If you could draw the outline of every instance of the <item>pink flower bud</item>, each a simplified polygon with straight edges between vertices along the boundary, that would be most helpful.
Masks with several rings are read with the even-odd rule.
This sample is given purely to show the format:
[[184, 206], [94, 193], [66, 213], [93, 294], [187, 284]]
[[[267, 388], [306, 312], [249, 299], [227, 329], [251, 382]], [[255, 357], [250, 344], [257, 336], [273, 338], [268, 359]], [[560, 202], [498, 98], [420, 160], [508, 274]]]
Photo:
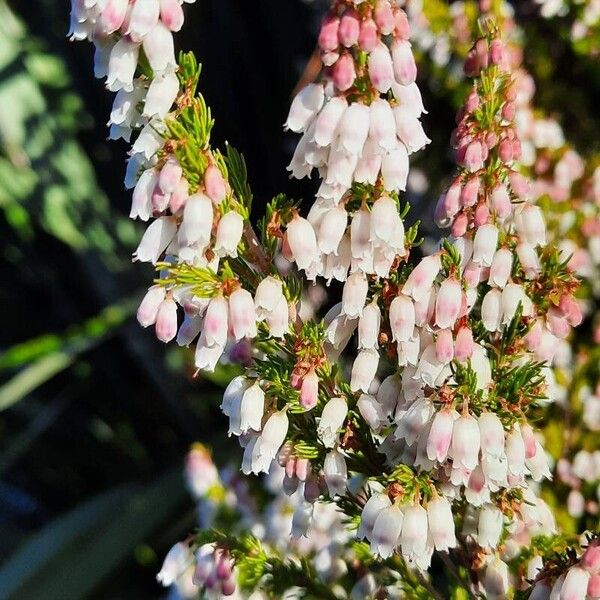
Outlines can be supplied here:
[[498, 142], [498, 137], [496, 133], [494, 132], [488, 132], [485, 136], [485, 143], [488, 149], [489, 150], [490, 150], [495, 147]]
[[300, 405], [307, 410], [310, 410], [316, 406], [318, 399], [319, 378], [312, 368], [303, 378], [300, 390]]
[[516, 111], [516, 106], [514, 102], [506, 102], [502, 108], [502, 118], [507, 121], [511, 121], [514, 119]]
[[466, 111], [470, 113], [476, 110], [480, 105], [481, 101], [479, 95], [474, 89], [469, 95], [466, 100], [465, 107]]
[[391, 50], [391, 54], [393, 65], [393, 73], [397, 82], [402, 85], [406, 86], [415, 82], [417, 75], [417, 69], [410, 43], [400, 39], [395, 39], [392, 43]]
[[505, 54], [506, 52], [504, 44], [498, 39], [491, 40], [489, 51], [489, 61], [491, 65], [502, 65], [505, 61]]
[[334, 51], [338, 46], [338, 33], [340, 24], [340, 20], [335, 14], [329, 14], [324, 18], [318, 38], [318, 44], [322, 51], [326, 52], [329, 51]]
[[466, 233], [468, 225], [468, 216], [464, 213], [460, 213], [456, 218], [453, 223], [451, 228], [451, 232], [454, 237], [458, 238], [462, 237]]
[[394, 15], [390, 4], [388, 0], [378, 0], [375, 6], [374, 15], [374, 19], [379, 30], [384, 35], [389, 35], [394, 31], [395, 23]]
[[167, 297], [160, 305], [156, 317], [155, 330], [157, 338], [164, 343], [171, 341], [175, 336], [177, 332], [177, 306], [175, 302], [171, 297]]
[[569, 322], [574, 328], [581, 324], [583, 318], [580, 305], [572, 295], [563, 294], [560, 299], [559, 304], [559, 308], [566, 316]]
[[483, 277], [483, 268], [479, 265], [473, 262], [474, 261], [469, 261], [465, 267], [464, 267], [462, 276], [469, 289], [474, 289], [482, 281]]
[[99, 19], [100, 29], [104, 35], [108, 35], [118, 30], [122, 25], [126, 16], [129, 3], [129, 0], [107, 0], [106, 4], [103, 9]]
[[172, 194], [170, 195], [169, 206], [171, 213], [174, 214], [178, 213], [184, 206], [186, 201], [189, 196], [189, 186], [187, 181], [185, 178], [181, 178]]
[[368, 59], [368, 67], [369, 77], [372, 84], [380, 93], [386, 93], [391, 87], [394, 81], [394, 74], [395, 64], [392, 63], [392, 57], [388, 48], [384, 43], [380, 42], [370, 53]]
[[462, 297], [462, 290], [459, 281], [452, 276], [443, 281], [439, 289], [436, 302], [435, 317], [435, 323], [440, 329], [452, 328], [458, 317], [460, 312]]
[[333, 68], [333, 80], [336, 87], [341, 91], [346, 91], [351, 88], [356, 78], [356, 73], [354, 64], [354, 60], [351, 54], [345, 53], [338, 59]]
[[219, 168], [215, 165], [211, 165], [205, 170], [204, 183], [206, 194], [212, 201], [216, 205], [220, 204], [226, 196], [228, 191], [227, 184], [224, 179]]
[[587, 589], [587, 594], [590, 598], [595, 599], [600, 598], [600, 574], [595, 573], [590, 576]]
[[437, 333], [436, 340], [436, 356], [439, 361], [445, 364], [449, 363], [454, 357], [454, 342], [452, 332], [450, 329], [443, 329]]
[[156, 185], [152, 195], [152, 199], [153, 215], [157, 216], [164, 212], [168, 206], [170, 201], [170, 194], [166, 194], [160, 189], [159, 185]]
[[350, 9], [345, 11], [341, 19], [338, 32], [339, 42], [347, 48], [356, 45], [358, 42], [360, 31], [360, 17], [354, 9]]
[[480, 227], [485, 224], [489, 222], [489, 208], [485, 202], [480, 202], [475, 209], [473, 216], [473, 224], [475, 228]]
[[474, 77], [478, 75], [480, 70], [480, 67], [477, 55], [474, 48], [468, 52], [463, 65], [464, 72], [467, 77]]
[[549, 329], [557, 338], [562, 339], [566, 338], [570, 331], [570, 326], [563, 312], [552, 306], [548, 309], [547, 318], [547, 325]]
[[160, 18], [169, 30], [175, 32], [180, 30], [183, 24], [184, 18], [183, 10], [179, 0], [160, 0]]
[[454, 349], [455, 358], [461, 362], [464, 362], [470, 358], [473, 352], [474, 343], [471, 328], [464, 326], [457, 331]]
[[399, 8], [394, 8], [394, 18], [395, 22], [394, 35], [398, 38], [402, 40], [410, 40], [411, 34], [410, 25], [405, 11]]
[[470, 207], [475, 205], [478, 199], [480, 186], [480, 180], [478, 176], [473, 176], [468, 179], [462, 189], [460, 196], [460, 201], [462, 206], [466, 207]]
[[476, 140], [471, 142], [470, 142], [466, 148], [463, 163], [466, 168], [471, 172], [475, 172], [483, 168], [484, 164], [483, 147], [480, 141]]
[[158, 178], [158, 185], [164, 194], [170, 194], [175, 190], [182, 176], [182, 169], [175, 157], [169, 157], [162, 168]]
[[525, 448], [525, 459], [531, 459], [535, 457], [537, 450], [536, 438], [532, 428], [529, 424], [525, 424], [521, 426], [521, 434], [524, 442]]
[[513, 146], [511, 141], [507, 138], [503, 138], [500, 142], [498, 152], [500, 160], [505, 163], [511, 162], [513, 159]]
[[430, 289], [439, 273], [441, 266], [441, 259], [439, 253], [423, 258], [415, 267], [408, 277], [402, 289], [402, 293], [412, 297], [416, 301], [426, 298]]
[[376, 24], [373, 19], [368, 18], [363, 21], [361, 25], [358, 43], [362, 50], [366, 52], [371, 52], [376, 48], [379, 41], [379, 37]]
[[597, 541], [592, 541], [586, 550], [581, 558], [580, 562], [582, 567], [591, 572], [596, 573], [600, 573], [600, 546]]
[[476, 41], [475, 46], [475, 51], [477, 58], [478, 64], [480, 69], [486, 69], [488, 66], [488, 45], [486, 39], [481, 38]]

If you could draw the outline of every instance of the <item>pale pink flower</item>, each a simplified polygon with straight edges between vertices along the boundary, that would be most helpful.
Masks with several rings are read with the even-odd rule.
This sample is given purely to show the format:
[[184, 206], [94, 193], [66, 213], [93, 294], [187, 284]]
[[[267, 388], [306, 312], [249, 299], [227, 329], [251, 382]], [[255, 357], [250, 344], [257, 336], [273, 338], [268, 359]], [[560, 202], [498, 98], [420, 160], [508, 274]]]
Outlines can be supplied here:
[[145, 295], [140, 304], [137, 311], [137, 321], [144, 327], [148, 327], [156, 322], [159, 308], [164, 300], [166, 292], [164, 287], [157, 285], [151, 287]]
[[379, 345], [378, 340], [380, 328], [381, 316], [381, 312], [378, 305], [377, 298], [374, 298], [371, 303], [365, 306], [359, 319], [358, 332], [358, 336], [359, 340], [358, 345], [358, 349], [377, 349]]
[[173, 239], [177, 231], [177, 225], [174, 218], [165, 216], [158, 219], [151, 223], [145, 232], [139, 245], [133, 255], [133, 259], [143, 262], [150, 262], [154, 264], [157, 262]]
[[444, 552], [451, 548], [454, 548], [457, 544], [455, 532], [455, 526], [450, 502], [444, 497], [438, 496], [429, 501], [427, 505], [427, 510], [429, 533], [435, 546], [436, 550]]
[[242, 288], [238, 288], [229, 296], [229, 316], [230, 324], [234, 337], [238, 341], [245, 337], [252, 338], [256, 336], [256, 315], [254, 301], [250, 292]]
[[392, 62], [392, 57], [388, 48], [382, 41], [370, 53], [368, 59], [368, 70], [370, 79], [373, 86], [381, 93], [387, 93], [391, 87], [394, 80], [394, 66]]
[[342, 96], [335, 96], [328, 101], [323, 107], [316, 118], [314, 131], [313, 133], [314, 141], [318, 146], [325, 147], [329, 146], [335, 138], [340, 121], [344, 112], [348, 106], [346, 99]]
[[175, 56], [174, 47], [173, 36], [170, 30], [160, 21], [154, 27], [149, 34], [144, 37], [143, 44], [143, 48], [151, 68], [155, 73], [163, 71], [169, 68], [176, 68], [177, 64]]
[[441, 261], [439, 253], [423, 258], [415, 267], [410, 274], [402, 289], [402, 293], [411, 296], [416, 302], [427, 297], [427, 295], [440, 271], [441, 267]]
[[483, 299], [481, 306], [481, 316], [482, 322], [486, 330], [490, 332], [494, 332], [499, 330], [502, 322], [502, 293], [499, 289], [491, 288], [486, 294]]
[[243, 235], [244, 223], [243, 217], [238, 213], [234, 211], [229, 211], [222, 216], [218, 223], [215, 240], [214, 252], [218, 257], [230, 256], [235, 258], [237, 255], [237, 248]]
[[454, 423], [459, 417], [458, 413], [452, 409], [441, 409], [435, 416], [433, 420], [427, 441], [427, 456], [432, 461], [436, 460], [441, 463], [446, 460], [452, 438], [452, 434]]
[[362, 313], [366, 301], [368, 290], [368, 281], [364, 273], [357, 272], [351, 274], [344, 285], [342, 296], [342, 313], [351, 319], [359, 317]]
[[450, 454], [456, 467], [461, 467], [471, 470], [477, 466], [480, 447], [480, 432], [477, 422], [471, 415], [467, 413], [458, 418], [454, 423]]
[[[372, 538], [374, 526], [378, 517], [382, 510], [391, 506], [391, 502], [387, 494], [379, 493], [374, 493], [367, 501], [362, 510], [361, 518], [357, 533], [357, 538], [361, 539], [365, 538], [370, 541]], [[398, 534], [395, 541], [397, 541], [401, 527], [400, 523]]]
[[394, 107], [393, 111], [397, 134], [399, 138], [404, 144], [410, 154], [420, 150], [431, 142], [425, 133], [419, 119], [415, 117], [410, 107], [399, 106]]
[[285, 127], [297, 133], [305, 131], [315, 115], [316, 115], [323, 105], [324, 101], [324, 87], [320, 84], [309, 84], [298, 93], [292, 102]]
[[417, 74], [417, 69], [411, 47], [410, 42], [396, 38], [392, 43], [391, 50], [391, 54], [393, 65], [393, 73], [396, 80], [400, 85], [407, 86], [415, 82]]
[[381, 172], [386, 189], [393, 191], [405, 191], [407, 183], [409, 168], [408, 152], [404, 144], [399, 143], [395, 149], [385, 154], [382, 159]]
[[164, 119], [170, 111], [179, 91], [179, 81], [173, 69], [165, 69], [164, 71], [155, 75], [149, 87], [144, 105], [143, 116], [148, 117], [152, 117], [156, 116], [162, 119]]
[[352, 368], [350, 387], [351, 391], [355, 392], [359, 390], [367, 394], [376, 374], [379, 362], [379, 354], [376, 350], [370, 349], [360, 350], [354, 362]]
[[387, 100], [379, 98], [370, 105], [370, 114], [369, 139], [374, 143], [377, 150], [383, 149], [389, 151], [394, 149], [398, 143], [396, 135], [395, 125], [394, 112]]
[[324, 407], [317, 429], [317, 434], [326, 448], [333, 448], [337, 439], [338, 433], [342, 427], [346, 418], [348, 410], [346, 401], [342, 398], [337, 397], [329, 400]]
[[208, 345], [212, 346], [216, 345], [224, 347], [227, 340], [229, 317], [229, 307], [228, 302], [223, 296], [217, 296], [211, 300], [207, 308], [205, 316], [203, 334]]
[[138, 61], [139, 45], [123, 37], [116, 42], [110, 53], [106, 85], [110, 91], [117, 91], [121, 89], [128, 91], [133, 90], [133, 80]]
[[435, 318], [435, 323], [440, 329], [452, 328], [458, 317], [460, 312], [462, 300], [462, 290], [459, 282], [456, 278], [450, 277], [441, 282], [436, 301]]
[[358, 155], [361, 151], [367, 138], [369, 132], [370, 110], [368, 106], [358, 102], [352, 102], [345, 110], [339, 122], [337, 129], [337, 148], [351, 155]]

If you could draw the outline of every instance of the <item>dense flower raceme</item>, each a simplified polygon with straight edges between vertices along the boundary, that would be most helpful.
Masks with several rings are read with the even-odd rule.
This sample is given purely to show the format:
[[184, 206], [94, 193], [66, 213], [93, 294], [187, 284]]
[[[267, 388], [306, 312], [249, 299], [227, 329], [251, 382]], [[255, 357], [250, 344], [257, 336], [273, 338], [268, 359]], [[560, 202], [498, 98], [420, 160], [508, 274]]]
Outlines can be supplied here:
[[[316, 168], [322, 180], [315, 202], [306, 220], [299, 217], [288, 224], [284, 249], [310, 280], [318, 276], [345, 281], [349, 271], [387, 277], [396, 258], [405, 255], [405, 231], [392, 196], [406, 189], [410, 155], [430, 143], [419, 120], [424, 108], [416, 81], [416, 67], [409, 40], [410, 31], [405, 12], [386, 0], [376, 2], [334, 2], [322, 25], [318, 40], [323, 66], [320, 80], [303, 88], [292, 103], [286, 126], [290, 130], [303, 133], [288, 170], [297, 178], [309, 176]], [[356, 192], [358, 184], [377, 188], [377, 201], [371, 207], [368, 193], [359, 198]]]
[[[225, 155], [209, 146], [212, 119], [201, 97], [195, 95], [199, 67], [189, 55], [176, 64], [165, 31], [181, 27], [165, 15], [180, 4], [159, 2], [158, 17], [152, 0], [74, 5], [74, 37], [91, 37], [97, 45], [114, 44], [106, 83], [117, 95], [111, 119], [115, 135], [135, 133], [126, 182], [133, 190], [132, 217], [151, 222], [134, 257], [157, 265], [159, 276], [139, 307], [141, 325], [154, 325], [159, 339], [188, 345], [196, 340], [196, 367], [214, 369], [230, 340], [255, 340], [250, 367], [227, 386], [221, 407], [244, 450], [243, 473], [269, 473], [279, 461], [282, 475], [277, 497], [295, 497], [292, 530], [311, 541], [318, 506], [337, 504], [357, 528], [361, 548], [386, 564], [386, 573], [418, 587], [429, 583], [405, 568], [428, 569], [434, 550], [445, 553], [462, 544], [464, 566], [479, 571], [470, 589], [503, 598], [516, 583], [506, 567], [512, 553], [555, 527], [549, 508], [535, 493], [535, 484], [550, 475], [546, 455], [529, 418], [548, 394], [549, 370], [540, 363], [551, 360], [556, 345], [580, 319], [573, 297], [577, 282], [547, 242], [545, 222], [516, 166], [522, 151], [514, 122], [516, 93], [503, 42], [489, 24], [467, 57], [466, 72], [475, 79], [454, 136], [459, 173], [438, 205], [437, 218], [454, 236], [414, 266], [407, 262], [417, 230], [404, 231], [399, 193], [405, 189], [409, 155], [428, 143], [418, 118], [423, 113], [405, 13], [387, 1], [334, 2], [318, 37], [324, 66], [318, 82], [303, 89], [293, 103], [286, 126], [303, 134], [290, 166], [293, 176], [308, 176], [316, 166], [323, 181], [306, 220], [294, 204], [279, 196], [268, 206], [259, 241], [248, 223], [251, 195], [245, 183], [241, 158], [230, 148]], [[246, 578], [245, 551], [263, 565], [269, 558], [256, 546], [241, 548], [232, 537], [215, 537], [175, 548], [159, 578], [169, 585], [194, 563], [195, 583], [217, 597], [268, 584], [268, 577]], [[323, 319], [302, 321], [297, 308], [298, 281], [278, 258], [279, 252], [309, 278], [344, 281], [342, 298]], [[356, 570], [351, 578], [355, 597], [367, 597], [383, 583]], [[103, 24], [117, 7], [125, 10], [124, 20], [109, 32]], [[141, 43], [152, 71], [135, 67]], [[210, 483], [195, 481], [203, 496], [217, 478], [208, 468]], [[352, 546], [347, 529], [339, 547]], [[343, 367], [348, 356], [352, 364], [346, 380]], [[186, 317], [180, 326], [177, 305], [183, 307]], [[288, 562], [277, 566], [288, 574], [294, 570]], [[157, 96], [160, 110], [146, 107]]]

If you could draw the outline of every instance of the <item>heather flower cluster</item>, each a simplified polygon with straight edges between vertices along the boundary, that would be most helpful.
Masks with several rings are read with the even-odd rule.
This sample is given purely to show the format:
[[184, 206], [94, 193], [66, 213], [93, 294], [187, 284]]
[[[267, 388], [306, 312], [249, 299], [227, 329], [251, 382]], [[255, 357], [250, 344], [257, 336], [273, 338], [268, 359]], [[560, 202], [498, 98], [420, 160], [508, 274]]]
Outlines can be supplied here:
[[[200, 533], [173, 547], [157, 578], [166, 586], [175, 584], [181, 597], [293, 598], [447, 597], [436, 590], [430, 566], [434, 553], [449, 566], [448, 598], [458, 589], [472, 597], [597, 598], [597, 541], [592, 535], [578, 552], [569, 551], [542, 490], [554, 471], [539, 423], [553, 401], [564, 404], [572, 331], [584, 318], [577, 275], [590, 277], [600, 260], [597, 200], [600, 178], [569, 148], [557, 123], [532, 115], [532, 81], [522, 69], [514, 72], [514, 56], [482, 1], [479, 31], [464, 60], [464, 75], [471, 83], [451, 140], [458, 169], [435, 209], [435, 222], [450, 233], [430, 254], [419, 255], [416, 226], [405, 227], [409, 157], [430, 143], [420, 121], [424, 113], [411, 42], [412, 25], [422, 46], [427, 33], [420, 2], [407, 2], [406, 11], [390, 0], [333, 0], [317, 37], [322, 66], [317, 79], [294, 97], [285, 127], [301, 136], [288, 169], [297, 179], [317, 174], [321, 184], [308, 211], [282, 194], [271, 200], [256, 232], [250, 221], [252, 198], [242, 157], [230, 146], [223, 153], [209, 143], [213, 120], [197, 88], [200, 68], [192, 55], [174, 56], [172, 34], [184, 24], [180, 0], [73, 1], [72, 39], [90, 39], [97, 47], [96, 73], [116, 95], [109, 123], [112, 137], [132, 142], [125, 183], [133, 191], [131, 217], [148, 224], [133, 259], [154, 265], [157, 277], [137, 309], [140, 325], [154, 328], [159, 340], [194, 347], [195, 368], [212, 371], [241, 344], [248, 350], [246, 366], [226, 387], [221, 405], [230, 435], [240, 440], [242, 474], [265, 474], [269, 497], [256, 500], [236, 469], [218, 470], [205, 447], [195, 447], [188, 457], [185, 477], [199, 504]], [[600, 480], [597, 455], [580, 446], [572, 464], [565, 458], [557, 462], [558, 479], [569, 487], [568, 512], [581, 516], [589, 504], [580, 489]], [[579, 179], [587, 180], [583, 240], [572, 234], [580, 216], [558, 222], [541, 198], [568, 203]], [[321, 320], [302, 311], [303, 278], [313, 285], [343, 284]], [[586, 393], [582, 419], [591, 432], [600, 428], [600, 400]], [[472, 40], [461, 7], [454, 7], [455, 32], [445, 40]]]

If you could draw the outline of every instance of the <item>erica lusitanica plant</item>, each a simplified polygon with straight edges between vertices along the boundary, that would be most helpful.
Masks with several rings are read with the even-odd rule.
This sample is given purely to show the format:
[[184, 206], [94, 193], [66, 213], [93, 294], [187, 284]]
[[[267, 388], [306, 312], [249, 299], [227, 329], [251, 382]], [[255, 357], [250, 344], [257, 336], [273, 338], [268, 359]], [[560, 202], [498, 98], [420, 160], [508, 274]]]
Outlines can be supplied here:
[[[600, 263], [600, 161], [593, 157], [587, 162], [566, 145], [560, 126], [532, 110], [533, 82], [520, 64], [519, 33], [508, 2], [456, 3], [448, 19], [463, 24], [445, 35], [448, 57], [436, 52], [437, 73], [462, 60], [465, 92], [451, 141], [457, 168], [436, 206], [434, 220], [448, 236], [423, 245], [416, 225], [405, 226], [411, 154], [426, 154], [430, 140], [419, 119], [424, 114], [413, 47], [425, 63], [437, 34], [427, 32], [426, 2], [382, 0], [333, 0], [317, 35], [322, 69], [293, 99], [285, 127], [299, 136], [288, 170], [294, 178], [319, 178], [316, 199], [300, 204], [280, 194], [267, 205], [265, 217], [255, 222], [244, 160], [234, 148], [214, 149], [210, 140], [213, 118], [198, 90], [200, 67], [192, 53], [174, 55], [173, 34], [182, 28], [187, 5], [179, 0], [73, 0], [71, 38], [92, 40], [96, 49], [95, 72], [115, 94], [109, 136], [132, 142], [124, 183], [132, 192], [131, 216], [147, 227], [132, 258], [155, 266], [155, 277], [137, 312], [140, 325], [155, 328], [157, 339], [193, 348], [196, 369], [210, 371], [241, 352], [249, 359], [224, 392], [221, 408], [242, 448], [237, 464], [217, 469], [206, 446], [196, 445], [187, 456], [186, 477], [200, 508], [200, 530], [170, 550], [157, 579], [184, 598], [441, 599], [506, 598], [576, 600], [600, 597], [600, 539], [594, 531], [594, 484], [600, 479], [600, 454], [593, 441], [600, 424], [598, 353], [571, 330], [595, 312], [595, 266]], [[310, 291], [332, 285], [323, 317]], [[557, 422], [567, 442], [554, 444]], [[263, 475], [260, 484], [250, 485], [246, 476]], [[580, 527], [563, 527], [565, 513]]]

